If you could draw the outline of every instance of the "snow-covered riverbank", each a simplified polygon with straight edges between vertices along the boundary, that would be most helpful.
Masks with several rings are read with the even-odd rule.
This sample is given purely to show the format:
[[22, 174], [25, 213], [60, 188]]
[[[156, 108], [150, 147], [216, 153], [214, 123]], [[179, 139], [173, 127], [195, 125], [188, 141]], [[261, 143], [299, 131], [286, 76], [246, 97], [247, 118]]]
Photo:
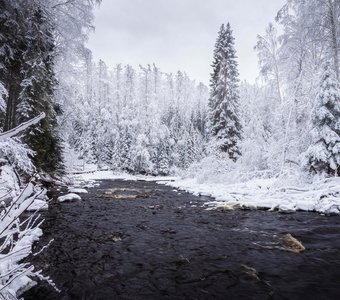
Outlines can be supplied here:
[[302, 181], [280, 178], [258, 179], [254, 179], [238, 183], [232, 183], [228, 184], [220, 182], [212, 182], [206, 181], [202, 182], [197, 178], [165, 177], [155, 177], [138, 175], [136, 176], [128, 174], [115, 174], [110, 171], [99, 171], [92, 173], [76, 175], [83, 180], [118, 179], [155, 181], [159, 183], [164, 184], [189, 192], [193, 194], [212, 197], [214, 200], [203, 204], [209, 209], [232, 209], [236, 208], [253, 209], [262, 209], [277, 210], [287, 213], [297, 211], [313, 211], [328, 214], [336, 214], [340, 213], [340, 178], [336, 177], [318, 180], [312, 183], [306, 183]]
[[167, 184], [194, 194], [199, 195], [210, 196], [216, 200], [204, 204], [210, 208], [229, 209], [238, 208], [278, 210], [284, 212], [292, 212], [300, 210], [305, 211], [315, 211], [321, 213], [331, 214], [340, 212], [340, 178], [331, 178], [320, 181], [313, 184], [297, 185], [285, 185], [278, 179], [256, 179], [245, 182], [232, 184], [210, 183], [199, 183], [196, 179], [189, 178], [185, 179], [178, 179], [173, 182], [168, 182]]

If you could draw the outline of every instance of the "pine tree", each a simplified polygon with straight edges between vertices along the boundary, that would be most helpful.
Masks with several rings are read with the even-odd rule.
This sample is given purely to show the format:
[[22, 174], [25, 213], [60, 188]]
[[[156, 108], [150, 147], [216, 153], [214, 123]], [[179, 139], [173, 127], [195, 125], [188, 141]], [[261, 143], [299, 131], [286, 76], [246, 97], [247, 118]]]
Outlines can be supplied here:
[[239, 143], [241, 139], [241, 134], [242, 130], [238, 111], [239, 107], [238, 74], [236, 58], [236, 53], [234, 47], [234, 40], [229, 22], [226, 26], [222, 25], [216, 42], [214, 54], [213, 71], [211, 75], [211, 92], [209, 102], [209, 123], [211, 140], [217, 143], [219, 150], [228, 153], [229, 157], [235, 162], [241, 154], [239, 148]]
[[318, 172], [323, 172], [330, 174], [340, 175], [340, 85], [336, 78], [336, 75], [329, 65], [327, 65], [321, 80], [320, 89], [319, 93], [316, 99], [316, 103], [312, 113], [312, 123], [313, 127], [312, 134], [312, 145], [310, 146], [305, 154], [305, 158], [304, 165], [309, 167], [311, 171]]

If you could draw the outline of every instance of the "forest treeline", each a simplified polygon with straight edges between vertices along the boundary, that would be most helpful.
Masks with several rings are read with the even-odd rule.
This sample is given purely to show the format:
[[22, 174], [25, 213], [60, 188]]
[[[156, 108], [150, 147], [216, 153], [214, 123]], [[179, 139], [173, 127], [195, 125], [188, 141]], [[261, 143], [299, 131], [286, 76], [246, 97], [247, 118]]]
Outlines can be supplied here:
[[[34, 167], [47, 173], [63, 169], [62, 159], [69, 155], [64, 149], [73, 149], [81, 161], [128, 172], [165, 175], [180, 169], [184, 169], [208, 156], [223, 160], [229, 167], [249, 171], [268, 171], [272, 174], [283, 172], [287, 168], [294, 167], [314, 173], [325, 172], [332, 175], [339, 173], [340, 157], [339, 57], [340, 37], [340, 2], [335, 0], [290, 0], [278, 11], [274, 23], [270, 23], [263, 34], [258, 36], [254, 50], [258, 54], [260, 73], [255, 84], [239, 81], [237, 56], [231, 27], [228, 22], [220, 27], [213, 55], [210, 87], [194, 81], [181, 71], [174, 74], [165, 73], [153, 64], [134, 68], [128, 65], [107, 66], [104, 61], [94, 62], [84, 43], [92, 26], [92, 8], [101, 1], [82, 0], [60, 1], [0, 0], [0, 27], [1, 32], [0, 65], [0, 109], [2, 130], [9, 129], [43, 111], [48, 115], [39, 127], [30, 130], [18, 143], [27, 144], [27, 151], [34, 150]], [[15, 155], [7, 147], [6, 158], [15, 160]]]
[[206, 136], [206, 111], [208, 95], [208, 88], [201, 83], [197, 84], [188, 78], [186, 74], [179, 71], [174, 75], [162, 73], [160, 69], [154, 65], [141, 66], [136, 70], [130, 66], [117, 65], [110, 70], [103, 62], [97, 63], [90, 62], [84, 74], [86, 83], [77, 90], [73, 89], [76, 94], [72, 95], [72, 105], [69, 112], [63, 122], [67, 128], [68, 140], [71, 147], [75, 149], [86, 162], [107, 166], [115, 170], [122, 170], [135, 173], [154, 174], [168, 174], [171, 168], [186, 168], [193, 162], [202, 158]]

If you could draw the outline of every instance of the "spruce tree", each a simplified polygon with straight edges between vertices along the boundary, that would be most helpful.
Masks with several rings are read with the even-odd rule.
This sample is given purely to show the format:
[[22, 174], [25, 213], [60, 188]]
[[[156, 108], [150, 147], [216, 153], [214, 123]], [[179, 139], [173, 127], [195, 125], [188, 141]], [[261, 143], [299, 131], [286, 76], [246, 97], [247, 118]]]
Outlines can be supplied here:
[[324, 172], [331, 175], [340, 175], [340, 85], [336, 77], [335, 73], [329, 65], [327, 65], [321, 80], [320, 88], [312, 114], [312, 123], [313, 127], [312, 132], [312, 143], [305, 154], [305, 158], [304, 165], [309, 167], [310, 171], [319, 172]]
[[239, 106], [238, 75], [236, 56], [236, 52], [234, 48], [234, 40], [229, 22], [226, 26], [222, 25], [218, 35], [217, 41], [215, 45], [213, 66], [213, 72], [211, 75], [211, 85], [210, 83], [211, 92], [209, 102], [209, 118], [210, 138], [214, 144], [215, 142], [220, 150], [227, 153], [230, 158], [235, 162], [240, 155], [239, 144], [241, 137], [242, 128], [239, 118]]
[[[210, 86], [211, 90], [211, 96], [214, 96], [213, 95], [214, 90], [215, 91], [218, 78], [221, 67], [222, 59], [222, 53], [223, 43], [225, 32], [225, 28], [224, 24], [222, 24], [218, 33], [218, 36], [215, 45], [213, 62], [212, 65], [213, 71], [211, 74]], [[214, 101], [212, 101], [212, 97], [209, 100], [209, 107], [213, 108], [215, 105], [214, 106]]]
[[54, 44], [53, 29], [47, 18], [47, 12], [33, 2], [27, 0], [21, 2], [17, 1], [1, 0], [0, 7], [4, 11], [0, 16], [0, 39], [5, 48], [0, 52], [1, 68], [0, 78], [8, 92], [6, 102], [7, 106], [5, 116], [4, 129], [8, 130], [29, 119], [36, 116], [43, 111], [47, 117], [41, 121], [39, 127], [31, 128], [25, 136], [25, 141], [35, 153], [34, 160], [36, 169], [51, 173], [62, 170], [60, 141], [56, 129], [56, 115], [59, 109], [52, 101], [56, 81], [54, 73]]
[[52, 33], [52, 29], [48, 22], [44, 11], [40, 7], [35, 7], [33, 11], [28, 15], [27, 21], [30, 25], [27, 33], [27, 45], [23, 55], [24, 62], [22, 68], [23, 79], [21, 83], [21, 92], [19, 96], [18, 113], [19, 122], [25, 121], [30, 118], [44, 111], [47, 117], [41, 122], [41, 127], [31, 129], [30, 132], [25, 139], [30, 148], [35, 151], [34, 161], [37, 168], [46, 172], [52, 173], [63, 169], [61, 154], [61, 141], [57, 132], [57, 123], [56, 119], [57, 113], [61, 113], [60, 109], [53, 101], [54, 90], [57, 83], [54, 72], [54, 41]]
[[22, 38], [22, 32], [27, 29], [24, 19], [23, 11], [17, 1], [2, 0], [0, 3], [0, 80], [7, 91], [5, 99], [6, 108], [4, 113], [3, 130], [6, 131], [18, 125], [16, 122], [16, 110], [20, 91], [21, 73], [20, 65], [21, 67], [22, 48], [24, 45]]

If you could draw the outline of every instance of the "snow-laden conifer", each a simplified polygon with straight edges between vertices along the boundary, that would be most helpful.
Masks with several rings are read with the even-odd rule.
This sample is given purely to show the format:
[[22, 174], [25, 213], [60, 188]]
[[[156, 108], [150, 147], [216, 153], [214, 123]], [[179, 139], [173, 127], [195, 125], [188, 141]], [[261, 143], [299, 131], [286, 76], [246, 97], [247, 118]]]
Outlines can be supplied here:
[[329, 174], [339, 174], [340, 170], [340, 85], [336, 78], [336, 75], [329, 65], [327, 65], [321, 80], [320, 88], [312, 114], [312, 143], [305, 154], [305, 159], [304, 164], [309, 167], [311, 171], [320, 172], [325, 172]]
[[213, 72], [211, 75], [211, 92], [209, 102], [209, 122], [211, 141], [216, 144], [221, 151], [226, 152], [231, 159], [235, 161], [241, 154], [239, 148], [239, 143], [241, 139], [241, 134], [242, 130], [239, 118], [239, 107], [238, 74], [236, 56], [236, 52], [234, 46], [234, 40], [229, 22], [226, 26], [222, 25], [215, 46], [213, 66]]

